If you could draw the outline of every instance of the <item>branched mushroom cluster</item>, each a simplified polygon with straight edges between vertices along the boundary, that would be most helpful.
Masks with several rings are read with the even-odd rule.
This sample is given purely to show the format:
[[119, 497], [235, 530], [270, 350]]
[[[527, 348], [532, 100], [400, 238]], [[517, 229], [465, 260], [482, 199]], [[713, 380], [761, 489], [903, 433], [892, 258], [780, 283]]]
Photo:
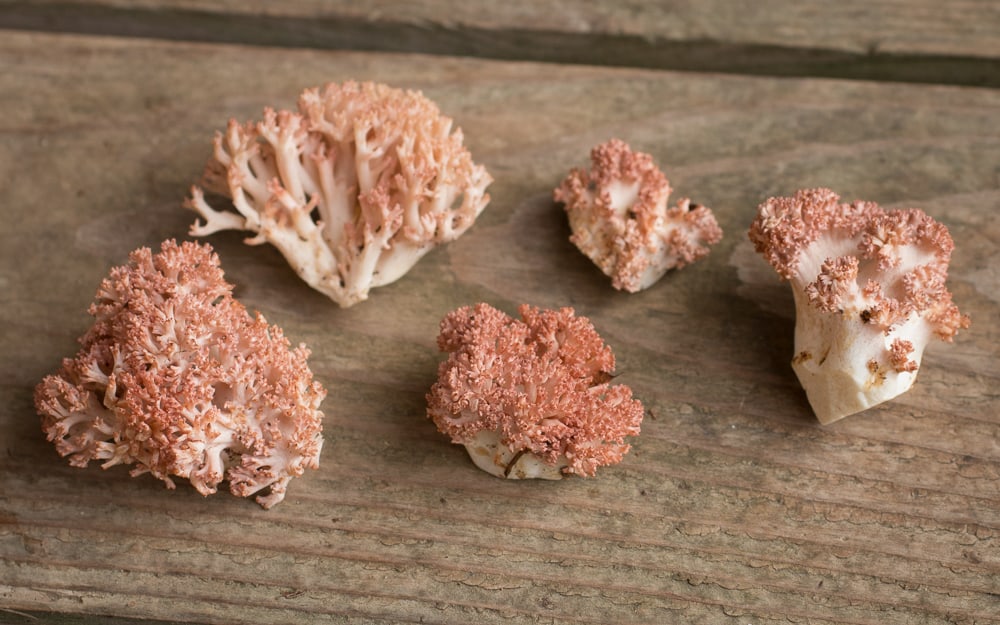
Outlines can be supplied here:
[[216, 256], [208, 245], [167, 241], [157, 255], [146, 247], [131, 253], [129, 265], [114, 268], [100, 286], [90, 310], [94, 323], [79, 342], [83, 345], [75, 357], [65, 359], [60, 371], [43, 379], [34, 393], [45, 433], [73, 466], [84, 467], [93, 459], [106, 468], [117, 464], [134, 465], [132, 475], [150, 473], [173, 489], [173, 477], [186, 478], [203, 495], [213, 494], [224, 479], [234, 496], [253, 496], [266, 509], [283, 500], [289, 480], [318, 465], [322, 441], [322, 414], [318, 407], [326, 394], [307, 366], [308, 351], [303, 345], [291, 350], [280, 328], [269, 325], [260, 313], [252, 318], [231, 293]]
[[705, 256], [722, 237], [722, 231], [710, 209], [682, 197], [674, 206], [667, 206], [671, 190], [668, 180], [649, 154], [633, 151], [624, 141], [613, 139], [592, 148], [590, 170], [574, 169], [554, 191], [554, 199], [564, 204], [572, 232], [571, 241], [607, 275], [612, 278], [613, 288], [634, 292], [651, 287], [670, 269], [679, 269]]
[[935, 337], [950, 342], [960, 328], [969, 327], [969, 317], [960, 314], [945, 283], [954, 243], [946, 227], [918, 209], [886, 211], [873, 202], [840, 203], [838, 195], [828, 189], [807, 189], [788, 197], [772, 198], [761, 204], [749, 232], [750, 239], [781, 277], [791, 282], [796, 305], [795, 353], [792, 364], [820, 421], [825, 424], [896, 397], [913, 386], [925, 346]]
[[194, 187], [187, 203], [204, 221], [193, 225], [190, 233], [201, 237], [225, 229], [253, 231], [249, 244], [272, 243], [306, 283], [346, 307], [367, 299], [370, 289], [396, 281], [434, 246], [456, 239], [469, 228], [490, 200], [485, 190], [492, 180], [485, 168], [473, 162], [461, 135], [433, 102], [420, 93], [392, 88], [382, 84], [347, 82], [304, 91], [299, 98], [298, 112], [265, 109], [262, 121], [242, 124], [233, 119], [214, 141], [214, 155], [205, 172], [205, 186], [232, 199], [233, 210], [212, 208], [199, 187]]
[[437, 345], [450, 356], [441, 364], [438, 379], [428, 395], [428, 413], [440, 430], [467, 449], [474, 462], [485, 471], [503, 477], [560, 479], [566, 473], [592, 477], [598, 467], [618, 463], [629, 448], [625, 438], [638, 435], [644, 411], [641, 403], [633, 397], [628, 386], [611, 383], [615, 366], [614, 356], [587, 318], [576, 316], [571, 308], [550, 311], [521, 305], [519, 321], [488, 305], [482, 303], [453, 311], [443, 319]]

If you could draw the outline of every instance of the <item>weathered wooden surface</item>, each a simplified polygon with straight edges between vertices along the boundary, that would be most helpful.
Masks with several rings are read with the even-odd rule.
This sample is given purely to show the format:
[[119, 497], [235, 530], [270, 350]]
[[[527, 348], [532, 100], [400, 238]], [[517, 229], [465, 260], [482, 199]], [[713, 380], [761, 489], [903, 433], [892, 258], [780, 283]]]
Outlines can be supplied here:
[[263, 0], [0, 0], [0, 27], [286, 46], [428, 53], [465, 56], [683, 70], [781, 75], [838, 77], [999, 87], [1000, 83], [1000, 4], [992, 0], [841, 0], [768, 0], [738, 3], [729, 0], [608, 2], [604, 0], [541, 2], [534, 0], [489, 1], [439, 0], [412, 2], [405, 0], [295, 0], [277, 3]]
[[[438, 57], [304, 51], [0, 32], [0, 302], [0, 621], [56, 623], [61, 613], [213, 623], [761, 623], [798, 622], [878, 624], [1000, 622], [1000, 340], [1000, 248], [1000, 92], [979, 89], [735, 77], [478, 61]], [[464, 238], [427, 256], [407, 277], [344, 311], [302, 285], [274, 249], [245, 247], [237, 234], [210, 237], [240, 300], [312, 347], [311, 367], [327, 390], [323, 467], [292, 483], [287, 500], [269, 512], [225, 494], [203, 498], [185, 484], [170, 492], [152, 478], [131, 479], [125, 469], [71, 469], [44, 441], [30, 400], [33, 385], [73, 351], [97, 283], [130, 249], [184, 234], [193, 217], [178, 206], [200, 171], [211, 133], [230, 117], [253, 118], [264, 105], [289, 106], [303, 87], [349, 77], [422, 89], [463, 127], [470, 150], [495, 176], [490, 207]], [[930, 347], [916, 387], [897, 401], [825, 428], [815, 423], [788, 364], [791, 351], [791, 297], [754, 259], [744, 234], [760, 199], [815, 184], [891, 206], [922, 206], [950, 227], [957, 244], [949, 280], [957, 302], [974, 322], [953, 344]], [[424, 418], [424, 394], [435, 377], [437, 321], [447, 310], [482, 299], [511, 312], [520, 301], [548, 307], [570, 305], [590, 317], [617, 353], [621, 377], [651, 411], [630, 456], [592, 480], [510, 484], [481, 473]], [[615, 135], [655, 155], [678, 192], [713, 207], [727, 236], [709, 257], [639, 295], [620, 294], [567, 241], [567, 228], [549, 193], [569, 167], [584, 163], [590, 146]]]

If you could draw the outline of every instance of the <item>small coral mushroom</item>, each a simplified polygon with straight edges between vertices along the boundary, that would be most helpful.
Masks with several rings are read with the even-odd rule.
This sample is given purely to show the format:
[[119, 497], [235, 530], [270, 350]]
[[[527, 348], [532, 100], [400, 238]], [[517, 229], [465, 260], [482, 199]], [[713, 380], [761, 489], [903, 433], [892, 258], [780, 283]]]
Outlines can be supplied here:
[[592, 476], [598, 467], [618, 463], [629, 448], [624, 439], [638, 434], [644, 408], [626, 385], [610, 385], [616, 359], [586, 318], [575, 316], [571, 308], [548, 312], [524, 305], [520, 307], [521, 320], [517, 320], [490, 306], [482, 303], [453, 311], [443, 319], [437, 345], [451, 355], [440, 365], [439, 378], [428, 394], [428, 413], [440, 430], [465, 447], [478, 467], [496, 476], [515, 479], [534, 478], [559, 479], [568, 474]]
[[671, 190], [668, 180], [658, 168], [649, 154], [634, 152], [621, 140], [613, 139], [592, 149], [590, 172], [574, 169], [554, 192], [554, 200], [564, 204], [572, 232], [571, 241], [607, 275], [611, 277], [614, 288], [634, 292], [647, 288], [652, 285], [671, 269], [684, 267], [709, 253], [709, 246], [721, 241], [722, 233], [710, 209], [690, 202], [686, 197], [670, 208], [667, 204]]
[[92, 460], [102, 461], [105, 468], [118, 464], [134, 464], [132, 475], [151, 473], [173, 489], [173, 476], [186, 478], [203, 495], [212, 494], [225, 478], [233, 494], [243, 497], [261, 493], [255, 500], [267, 509], [283, 499], [289, 480], [318, 465], [322, 443], [320, 402], [326, 394], [306, 365], [308, 350], [302, 345], [292, 351], [278, 326], [269, 326], [260, 314], [252, 318], [231, 293], [215, 255], [208, 246], [167, 241], [158, 255], [145, 248], [132, 252], [129, 265], [115, 268], [101, 285], [89, 310], [96, 322], [81, 339], [82, 348], [57, 374], [48, 376], [35, 389], [35, 401], [46, 435], [73, 466], [84, 467]]
[[463, 136], [431, 101], [418, 92], [398, 90], [381, 84], [347, 82], [304, 91], [298, 101], [299, 112], [265, 110], [262, 122], [241, 124], [231, 119], [225, 133], [216, 134], [213, 158], [206, 169], [205, 182], [210, 189], [230, 197], [235, 211], [213, 209], [196, 186], [186, 204], [205, 220], [192, 226], [191, 234], [202, 236], [226, 229], [248, 230], [256, 233], [247, 244], [270, 243], [277, 247], [303, 280], [344, 307], [367, 299], [370, 289], [398, 280], [432, 247], [455, 239], [468, 229], [490, 200], [485, 190], [492, 180], [484, 167], [475, 164], [463, 144]]
[[790, 281], [796, 304], [795, 354], [792, 365], [820, 422], [828, 423], [896, 397], [913, 386], [925, 346], [934, 336], [950, 342], [958, 330], [969, 326], [969, 318], [960, 314], [945, 284], [949, 260], [954, 245], [946, 227], [917, 209], [887, 211], [870, 202], [839, 203], [839, 197], [827, 188], [798, 191], [793, 197], [772, 198], [761, 204], [748, 236], [781, 277]]

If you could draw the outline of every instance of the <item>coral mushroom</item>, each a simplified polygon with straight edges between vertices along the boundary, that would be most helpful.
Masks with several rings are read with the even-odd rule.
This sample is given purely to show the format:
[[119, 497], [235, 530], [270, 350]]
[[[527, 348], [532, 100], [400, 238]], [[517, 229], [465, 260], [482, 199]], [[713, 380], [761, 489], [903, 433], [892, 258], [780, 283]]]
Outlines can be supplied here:
[[960, 328], [969, 327], [969, 317], [960, 314], [945, 284], [953, 241], [946, 227], [918, 209], [885, 211], [873, 202], [839, 203], [839, 197], [827, 188], [798, 191], [793, 197], [771, 198], [762, 204], [748, 234], [756, 249], [792, 287], [796, 306], [795, 351], [793, 367], [820, 422], [828, 423], [891, 399], [910, 389], [915, 381], [923, 351], [933, 336], [950, 342]]
[[671, 189], [667, 179], [648, 153], [634, 152], [621, 140], [613, 139], [592, 149], [590, 172], [575, 168], [554, 192], [554, 200], [564, 204], [572, 232], [571, 241], [607, 275], [616, 289], [636, 292], [652, 285], [671, 269], [684, 267], [709, 253], [709, 246], [721, 241], [722, 233], [710, 209], [684, 198], [671, 208], [667, 204]]
[[132, 252], [128, 265], [114, 268], [102, 283], [89, 310], [96, 321], [80, 340], [82, 347], [74, 358], [64, 359], [60, 372], [46, 377], [35, 389], [35, 402], [48, 438], [73, 466], [84, 467], [92, 460], [103, 461], [103, 467], [133, 463], [132, 476], [148, 472], [174, 488], [173, 476], [185, 478], [204, 496], [213, 493], [225, 478], [233, 495], [244, 497], [260, 493], [255, 500], [267, 509], [283, 500], [289, 480], [318, 465], [322, 444], [320, 403], [326, 394], [307, 367], [308, 350], [303, 346], [291, 349], [280, 328], [269, 325], [259, 313], [253, 318], [231, 294], [232, 286], [225, 281], [217, 257], [207, 245], [166, 241], [155, 256], [147, 247]]
[[431, 248], [459, 237], [470, 227], [489, 201], [485, 190], [492, 180], [484, 167], [474, 164], [458, 129], [452, 130], [452, 120], [442, 115], [436, 105], [419, 92], [398, 90], [381, 84], [347, 82], [304, 91], [298, 101], [298, 112], [265, 110], [262, 122], [241, 124], [231, 119], [226, 132], [215, 135], [214, 156], [205, 170], [205, 186], [231, 198], [235, 211], [212, 209], [200, 188], [194, 187], [186, 204], [205, 220], [192, 226], [191, 233], [201, 237], [227, 228], [256, 232], [247, 244], [272, 243], [306, 283], [345, 307], [367, 299], [370, 289], [398, 280]]
[[598, 467], [618, 463], [629, 449], [624, 437], [638, 435], [644, 408], [626, 385], [610, 384], [616, 359], [587, 318], [575, 316], [571, 307], [549, 312], [521, 305], [519, 321], [485, 303], [452, 311], [442, 320], [438, 346], [450, 356], [440, 366], [438, 379], [428, 394], [428, 414], [440, 430], [465, 447], [478, 467], [497, 476], [515, 479], [532, 478], [559, 479], [568, 474], [592, 476]]

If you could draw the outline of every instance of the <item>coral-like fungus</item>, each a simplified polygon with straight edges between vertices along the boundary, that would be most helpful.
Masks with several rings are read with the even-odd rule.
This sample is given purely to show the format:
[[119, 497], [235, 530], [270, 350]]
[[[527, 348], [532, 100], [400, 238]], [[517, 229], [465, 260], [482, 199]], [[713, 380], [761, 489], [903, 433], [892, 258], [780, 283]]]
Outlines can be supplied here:
[[380, 84], [347, 82], [303, 91], [296, 112], [265, 109], [262, 121], [243, 124], [231, 119], [226, 132], [215, 135], [214, 156], [204, 174], [206, 188], [230, 197], [235, 211], [212, 209], [200, 188], [194, 187], [186, 204], [205, 220], [192, 225], [191, 233], [201, 237], [227, 228], [256, 232], [247, 244], [273, 243], [303, 280], [344, 307], [367, 299], [370, 289], [398, 280], [431, 248], [459, 237], [470, 227], [489, 201], [485, 190], [492, 180], [484, 167], [475, 164], [463, 143], [463, 135], [433, 102], [418, 92], [400, 90]]
[[644, 408], [626, 385], [611, 384], [616, 361], [588, 319], [576, 316], [571, 308], [549, 311], [522, 305], [519, 321], [485, 303], [452, 311], [442, 320], [438, 346], [450, 356], [440, 366], [438, 379], [428, 394], [428, 414], [440, 431], [449, 435], [454, 442], [465, 446], [476, 465], [491, 474], [512, 479], [534, 478], [559, 479], [568, 474], [592, 476], [598, 467], [618, 463], [629, 449], [625, 437], [638, 435]]
[[133, 463], [132, 476], [149, 472], [173, 488], [173, 477], [186, 478], [203, 495], [212, 494], [224, 479], [235, 496], [245, 497], [260, 493], [255, 500], [267, 509], [283, 500], [289, 481], [307, 468], [317, 468], [322, 444], [320, 404], [326, 393], [313, 378], [306, 362], [309, 351], [303, 346], [292, 349], [278, 326], [269, 326], [260, 313], [253, 318], [234, 297], [210, 246], [167, 241], [155, 256], [147, 247], [131, 253], [129, 265], [114, 268], [102, 283], [89, 310], [96, 321], [80, 340], [82, 347], [75, 357], [64, 359], [60, 372], [46, 377], [35, 389], [35, 401], [46, 435], [73, 466], [84, 467], [92, 460], [102, 461], [102, 467]]
[[795, 354], [792, 365], [820, 422], [828, 423], [896, 397], [913, 386], [924, 349], [933, 336], [950, 342], [959, 329], [969, 327], [969, 317], [960, 314], [945, 284], [954, 243], [946, 227], [918, 209], [885, 211], [873, 202], [840, 203], [837, 195], [826, 188], [799, 191], [792, 197], [772, 198], [761, 204], [749, 232], [750, 239], [781, 277], [790, 281], [796, 303]]
[[722, 232], [711, 210], [684, 198], [671, 208], [667, 204], [671, 191], [668, 180], [648, 153], [634, 152], [621, 140], [613, 139], [592, 149], [590, 171], [574, 169], [554, 192], [554, 200], [564, 204], [572, 232], [571, 241], [607, 275], [611, 277], [614, 288], [634, 292], [647, 288], [660, 279], [668, 270], [681, 268], [709, 254], [710, 246], [721, 240]]

